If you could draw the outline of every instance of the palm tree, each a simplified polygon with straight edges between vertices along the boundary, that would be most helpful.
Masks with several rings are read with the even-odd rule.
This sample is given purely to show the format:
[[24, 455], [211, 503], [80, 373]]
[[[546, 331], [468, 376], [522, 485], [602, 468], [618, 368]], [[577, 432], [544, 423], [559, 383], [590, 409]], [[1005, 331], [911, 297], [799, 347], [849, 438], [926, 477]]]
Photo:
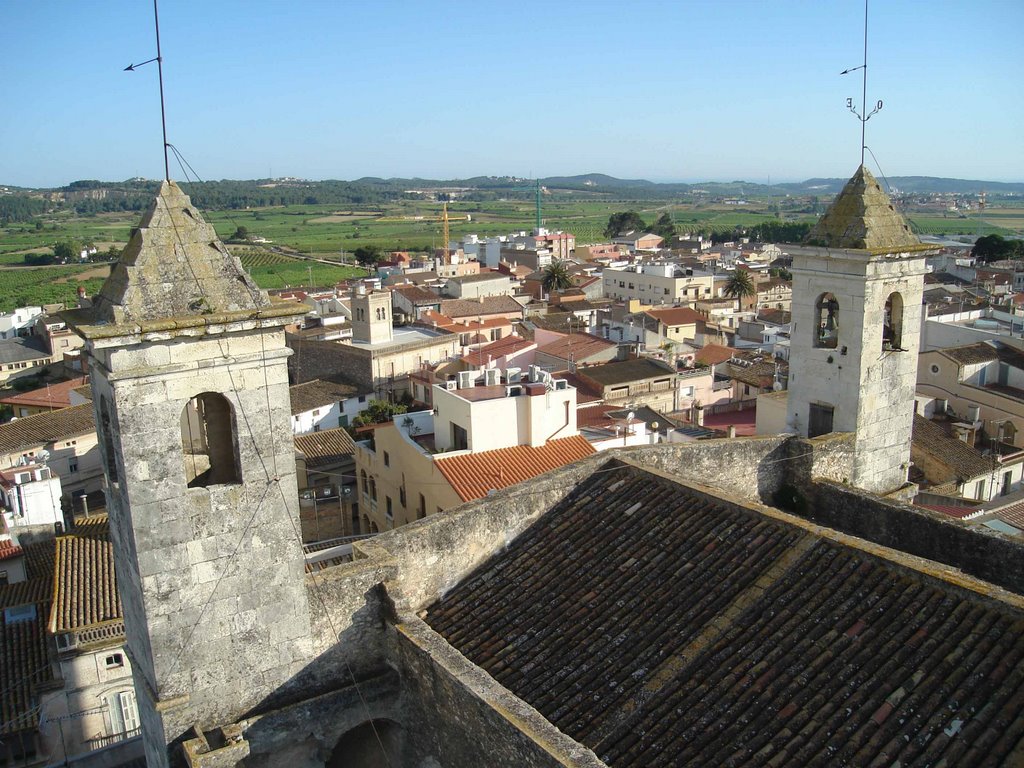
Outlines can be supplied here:
[[541, 284], [544, 291], [547, 293], [564, 290], [573, 287], [572, 275], [569, 271], [568, 261], [563, 260], [555, 260], [546, 266], [541, 270], [542, 274]]
[[726, 285], [724, 291], [726, 295], [740, 300], [741, 306], [743, 298], [748, 298], [756, 295], [756, 288], [750, 272], [744, 269], [736, 268]]

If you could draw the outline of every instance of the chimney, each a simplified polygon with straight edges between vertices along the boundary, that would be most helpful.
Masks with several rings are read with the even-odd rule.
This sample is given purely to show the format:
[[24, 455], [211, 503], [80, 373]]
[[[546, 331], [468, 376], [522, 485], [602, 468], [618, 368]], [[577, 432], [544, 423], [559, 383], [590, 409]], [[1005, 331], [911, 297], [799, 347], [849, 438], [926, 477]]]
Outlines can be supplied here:
[[729, 438], [736, 438], [736, 429], [735, 425], [728, 425], [727, 434]]

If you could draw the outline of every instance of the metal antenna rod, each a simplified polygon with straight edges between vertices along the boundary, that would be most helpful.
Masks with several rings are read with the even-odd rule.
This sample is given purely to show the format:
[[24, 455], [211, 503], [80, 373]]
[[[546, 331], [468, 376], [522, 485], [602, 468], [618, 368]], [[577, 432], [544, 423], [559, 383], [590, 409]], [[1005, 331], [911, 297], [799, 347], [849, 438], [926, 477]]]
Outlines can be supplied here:
[[[866, 93], [867, 89], [868, 35], [868, 0], [865, 0], [864, 33], [864, 51], [862, 81], [862, 105], [865, 113], [867, 109]], [[861, 124], [862, 132], [860, 165], [864, 167], [866, 139], [866, 126], [867, 118], [861, 118]], [[158, 42], [158, 57], [159, 55], [159, 40]], [[161, 90], [161, 100], [162, 98], [162, 88]]]
[[162, 70], [162, 57], [161, 53], [158, 14], [157, 0], [154, 0], [154, 17], [156, 38], [158, 71], [161, 111], [161, 117], [163, 141], [163, 152], [165, 164], [165, 180], [170, 182], [167, 134], [166, 124], [165, 103]]
[[858, 70], [862, 70], [862, 101], [859, 112], [852, 99], [847, 97], [846, 106], [857, 118], [861, 123], [861, 140], [860, 163], [864, 167], [866, 144], [866, 122], [883, 108], [883, 103], [880, 99], [869, 112], [866, 99], [867, 87], [868, 49], [868, 0], [864, 1], [864, 48], [863, 61], [861, 65], [843, 70], [840, 75], [849, 74]]

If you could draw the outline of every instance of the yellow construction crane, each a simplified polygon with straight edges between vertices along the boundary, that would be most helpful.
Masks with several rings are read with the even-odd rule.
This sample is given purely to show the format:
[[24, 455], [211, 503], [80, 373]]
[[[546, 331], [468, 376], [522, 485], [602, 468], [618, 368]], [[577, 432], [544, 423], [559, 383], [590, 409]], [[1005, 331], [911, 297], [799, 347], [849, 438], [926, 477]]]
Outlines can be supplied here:
[[447, 208], [447, 202], [444, 201], [441, 215], [442, 229], [442, 253], [443, 263], [447, 263], [449, 256], [450, 230], [450, 226]]

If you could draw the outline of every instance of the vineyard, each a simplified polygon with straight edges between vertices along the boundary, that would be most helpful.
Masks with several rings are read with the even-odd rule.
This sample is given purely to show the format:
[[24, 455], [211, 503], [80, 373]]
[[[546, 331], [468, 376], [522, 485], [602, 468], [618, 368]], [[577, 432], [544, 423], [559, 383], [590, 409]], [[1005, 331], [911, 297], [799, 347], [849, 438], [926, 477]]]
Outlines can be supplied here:
[[[81, 284], [91, 296], [102, 287], [104, 277], [95, 277], [98, 270], [94, 267], [85, 267], [55, 267], [12, 269], [0, 271], [0, 281], [4, 285], [0, 295], [0, 311], [7, 312], [18, 307], [49, 304], [62, 303], [66, 306], [74, 306], [77, 298], [77, 289]], [[88, 273], [89, 277], [82, 278]]]

